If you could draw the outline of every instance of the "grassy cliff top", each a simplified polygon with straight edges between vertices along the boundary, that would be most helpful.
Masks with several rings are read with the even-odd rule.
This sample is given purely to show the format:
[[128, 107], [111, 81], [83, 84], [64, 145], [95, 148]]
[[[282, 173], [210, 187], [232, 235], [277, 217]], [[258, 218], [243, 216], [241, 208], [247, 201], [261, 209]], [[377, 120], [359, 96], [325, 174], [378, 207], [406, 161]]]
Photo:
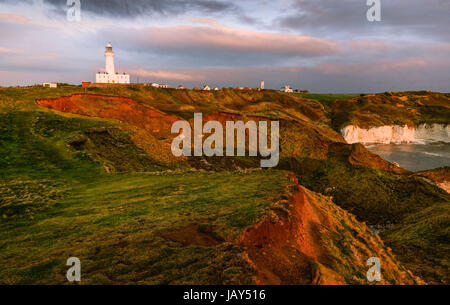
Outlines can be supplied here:
[[355, 125], [364, 128], [376, 127], [386, 125], [416, 126], [425, 123], [429, 124], [436, 123], [445, 125], [450, 124], [450, 95], [431, 92], [402, 92], [390, 93], [385, 93], [364, 95], [343, 100], [336, 101], [329, 105], [329, 112], [332, 127], [339, 130], [347, 125]]
[[[449, 96], [432, 93], [403, 93], [409, 96], [417, 96], [418, 100], [388, 95], [359, 96], [287, 94], [275, 91], [248, 91], [228, 90], [207, 92], [154, 88], [134, 85], [84, 89], [77, 86], [61, 86], [55, 90], [38, 86], [19, 88], [0, 88], [0, 212], [0, 239], [1, 277], [12, 283], [64, 283], [65, 260], [70, 256], [80, 256], [85, 263], [86, 283], [254, 283], [268, 262], [253, 247], [253, 260], [262, 264], [262, 269], [251, 267], [246, 257], [251, 246], [258, 248], [259, 244], [239, 244], [236, 238], [275, 212], [286, 224], [299, 218], [292, 204], [287, 171], [295, 173], [301, 184], [313, 191], [300, 188], [314, 213], [301, 221], [316, 223], [319, 236], [310, 236], [322, 250], [310, 253], [299, 244], [285, 253], [273, 252], [281, 258], [288, 254], [291, 268], [302, 270], [302, 277], [292, 279], [282, 270], [271, 270], [266, 279], [291, 283], [319, 283], [321, 277], [333, 282], [364, 283], [363, 256], [380, 254], [390, 260], [389, 283], [409, 283], [415, 281], [362, 222], [380, 226], [395, 225], [385, 234], [387, 243], [409, 268], [416, 270], [428, 281], [436, 282], [449, 261], [427, 243], [419, 232], [427, 223], [418, 223], [418, 213], [425, 208], [433, 221], [426, 234], [441, 242], [449, 234], [442, 230], [447, 218], [433, 218], [450, 203], [448, 194], [428, 182], [394, 166], [369, 152], [363, 146], [347, 145], [340, 134], [331, 128], [344, 117], [352, 121], [367, 110], [374, 124], [387, 122], [385, 112], [394, 107], [400, 109], [430, 109], [430, 118], [440, 120], [434, 111], [446, 109]], [[188, 158], [174, 162], [170, 157], [170, 137], [166, 128], [175, 119], [191, 120], [194, 112], [202, 112], [207, 119], [226, 120], [280, 120], [281, 161], [279, 169], [255, 170], [259, 165], [250, 158]], [[421, 259], [427, 255], [432, 259], [409, 262], [404, 253], [417, 253]], [[414, 242], [406, 242], [398, 232], [405, 232], [414, 237]], [[337, 266], [353, 262], [359, 259], [359, 263], [343, 268]], [[423, 110], [410, 119], [424, 118]], [[313, 255], [323, 251], [325, 258]], [[332, 196], [332, 200], [314, 192]]]
[[[4, 217], [0, 225], [0, 275], [2, 284], [67, 284], [65, 277], [66, 260], [73, 256], [80, 258], [82, 265], [83, 284], [125, 284], [129, 283], [152, 284], [251, 284], [254, 273], [240, 248], [229, 242], [247, 226], [252, 225], [267, 213], [267, 206], [279, 199], [288, 180], [282, 172], [265, 173], [260, 172], [228, 173], [143, 174], [101, 175], [78, 182], [70, 182], [51, 179], [17, 179], [1, 182], [0, 187]], [[239, 180], [240, 188], [233, 187]]]
[[185, 119], [191, 119], [194, 112], [201, 112], [207, 114], [220, 112], [237, 113], [244, 115], [272, 118], [297, 119], [329, 126], [337, 130], [347, 125], [351, 124], [366, 128], [369, 127], [395, 124], [402, 125], [417, 125], [423, 123], [432, 123], [449, 124], [450, 110], [450, 94], [446, 94], [428, 91], [394, 92], [355, 95], [349, 94], [328, 94], [294, 93], [288, 94], [273, 90], [237, 90], [229, 89], [213, 91], [163, 89], [140, 85], [80, 88], [82, 86], [62, 85], [55, 89], [45, 88], [40, 86], [20, 87], [0, 87], [0, 111], [13, 107], [17, 110], [36, 110], [35, 99], [67, 96], [76, 93], [84, 93], [128, 97], [138, 102], [155, 108], [168, 114], [172, 114]]

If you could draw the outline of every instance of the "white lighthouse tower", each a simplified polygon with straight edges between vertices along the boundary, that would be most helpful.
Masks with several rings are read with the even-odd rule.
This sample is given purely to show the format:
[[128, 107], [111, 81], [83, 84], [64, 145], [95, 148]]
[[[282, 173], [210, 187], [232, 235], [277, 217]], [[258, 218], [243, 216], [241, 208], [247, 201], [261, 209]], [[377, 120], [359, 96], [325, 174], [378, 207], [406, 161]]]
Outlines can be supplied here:
[[106, 63], [106, 73], [110, 74], [115, 75], [114, 58], [114, 53], [112, 49], [112, 46], [109, 42], [106, 47], [105, 53]]
[[120, 74], [115, 72], [114, 59], [114, 52], [111, 43], [108, 43], [106, 47], [105, 54], [106, 63], [105, 70], [107, 72], [96, 73], [96, 83], [103, 83], [130, 84], [130, 75], [124, 73]]

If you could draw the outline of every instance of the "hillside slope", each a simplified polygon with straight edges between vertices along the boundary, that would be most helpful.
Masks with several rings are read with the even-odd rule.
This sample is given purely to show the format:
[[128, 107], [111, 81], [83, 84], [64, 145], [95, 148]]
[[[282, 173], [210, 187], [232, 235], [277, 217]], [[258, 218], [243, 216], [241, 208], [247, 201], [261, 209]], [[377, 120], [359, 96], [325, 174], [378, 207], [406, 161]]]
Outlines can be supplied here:
[[[52, 283], [64, 281], [60, 276], [64, 263], [55, 255], [84, 255], [90, 266], [86, 283], [274, 283], [365, 283], [366, 255], [383, 258], [383, 283], [420, 283], [404, 268], [403, 264], [431, 283], [448, 283], [444, 275], [450, 261], [443, 251], [433, 251], [433, 245], [446, 249], [448, 237], [446, 217], [434, 221], [436, 213], [445, 212], [450, 200], [449, 195], [434, 185], [374, 155], [360, 145], [347, 145], [341, 135], [331, 128], [333, 117], [329, 111], [336, 104], [272, 91], [248, 91], [228, 90], [213, 92], [158, 89], [140, 86], [120, 86], [108, 88], [88, 88], [88, 95], [79, 87], [63, 86], [55, 90], [39, 88], [0, 88], [1, 139], [0, 150], [5, 157], [1, 160], [2, 200], [0, 210], [2, 216], [0, 252], [9, 277], [16, 283]], [[259, 158], [195, 157], [174, 159], [170, 151], [171, 135], [167, 129], [177, 118], [192, 121], [194, 112], [202, 112], [205, 119], [224, 120], [280, 120], [281, 169], [294, 172], [303, 187], [291, 182], [283, 170], [253, 171], [259, 164]], [[361, 222], [365, 222], [382, 236], [402, 263], [397, 261], [380, 239], [369, 231]], [[417, 217], [424, 209], [431, 226]], [[203, 271], [195, 278], [190, 277], [191, 271], [200, 266]], [[16, 265], [12, 259], [26, 248], [36, 251], [25, 251]], [[147, 243], [159, 249], [148, 256]], [[76, 222], [79, 233], [70, 232], [72, 220]], [[185, 240], [183, 231], [195, 237], [195, 242]], [[276, 237], [273, 232], [289, 237], [290, 243]], [[70, 243], [92, 250], [78, 252]], [[32, 263], [24, 263], [27, 254], [35, 258]], [[148, 230], [142, 240], [137, 228]], [[213, 276], [215, 266], [226, 268]], [[142, 266], [152, 266], [150, 273], [141, 270]], [[166, 223], [163, 214], [177, 221]], [[45, 250], [40, 246], [50, 244], [56, 247]], [[221, 261], [231, 257], [230, 265]], [[428, 233], [420, 233], [425, 224]], [[123, 262], [119, 256], [132, 258]], [[111, 234], [114, 226], [119, 235]], [[332, 196], [332, 200], [317, 193]], [[209, 254], [210, 260], [199, 253]]]
[[334, 204], [330, 198], [314, 193], [299, 185], [296, 178], [292, 176], [295, 184], [290, 187], [291, 194], [287, 200], [277, 202], [274, 209], [284, 211], [280, 216], [276, 215], [268, 218], [254, 226], [249, 228], [241, 235], [239, 244], [243, 245], [251, 263], [257, 271], [257, 284], [317, 284], [321, 285], [340, 284], [368, 284], [366, 276], [367, 269], [366, 262], [370, 257], [378, 257], [383, 263], [382, 284], [417, 284], [422, 282], [400, 265], [390, 251], [386, 249], [380, 238], [372, 233], [366, 225], [358, 222], [355, 217]]
[[425, 171], [419, 172], [416, 174], [419, 176], [427, 178], [431, 180], [437, 184], [440, 187], [450, 193], [450, 166], [446, 166], [448, 167], [439, 168], [432, 170]]
[[368, 128], [388, 125], [413, 126], [417, 126], [424, 123], [429, 124], [437, 123], [446, 125], [449, 124], [450, 112], [450, 95], [431, 92], [387, 92], [385, 93], [364, 95], [343, 100], [339, 100], [329, 105], [328, 112], [331, 119], [331, 124], [335, 130], [339, 130], [348, 125], [353, 125], [362, 128]]

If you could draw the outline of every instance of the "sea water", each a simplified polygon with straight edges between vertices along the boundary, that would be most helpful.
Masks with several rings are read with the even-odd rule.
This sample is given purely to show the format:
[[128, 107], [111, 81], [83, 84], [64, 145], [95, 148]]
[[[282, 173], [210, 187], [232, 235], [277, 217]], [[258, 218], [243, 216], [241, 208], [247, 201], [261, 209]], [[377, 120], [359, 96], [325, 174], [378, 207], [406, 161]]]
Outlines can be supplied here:
[[387, 161], [398, 163], [402, 168], [412, 171], [422, 171], [446, 166], [450, 166], [450, 143], [436, 142], [435, 143], [413, 144], [414, 143], [406, 144], [383, 144], [366, 146], [370, 151], [380, 156]]

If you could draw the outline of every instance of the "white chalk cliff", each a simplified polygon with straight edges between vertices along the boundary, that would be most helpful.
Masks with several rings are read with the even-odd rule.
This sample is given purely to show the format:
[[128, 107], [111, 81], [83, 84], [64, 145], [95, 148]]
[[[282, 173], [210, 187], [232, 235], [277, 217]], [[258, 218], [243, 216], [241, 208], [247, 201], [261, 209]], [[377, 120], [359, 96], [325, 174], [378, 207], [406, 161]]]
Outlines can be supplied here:
[[375, 127], [368, 129], [359, 128], [358, 126], [350, 125], [343, 128], [341, 132], [346, 141], [350, 144], [356, 143], [369, 144], [411, 143], [438, 142], [445, 142], [450, 143], [450, 125], [434, 124], [422, 124], [416, 127], [413, 127], [394, 125]]

